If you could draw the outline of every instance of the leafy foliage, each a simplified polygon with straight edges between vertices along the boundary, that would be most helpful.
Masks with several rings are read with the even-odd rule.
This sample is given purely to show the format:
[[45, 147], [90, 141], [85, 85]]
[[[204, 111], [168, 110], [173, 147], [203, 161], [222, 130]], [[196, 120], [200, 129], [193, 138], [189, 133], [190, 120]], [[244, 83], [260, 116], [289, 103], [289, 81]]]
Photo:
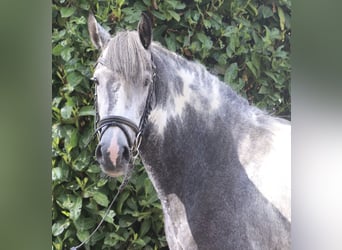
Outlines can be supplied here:
[[[99, 22], [111, 33], [124, 29], [135, 29], [142, 11], [148, 11], [154, 18], [154, 38], [169, 49], [177, 52], [192, 60], [198, 60], [252, 103], [275, 114], [290, 117], [290, 67], [289, 60], [291, 27], [289, 21], [291, 14], [291, 2], [287, 0], [264, 1], [254, 0], [197, 0], [193, 1], [167, 0], [98, 0], [92, 1], [54, 0], [52, 7], [52, 51], [53, 63], [52, 90], [53, 94], [52, 107], [52, 223], [53, 249], [67, 249], [80, 243], [91, 233], [103, 216], [122, 179], [110, 179], [102, 177], [93, 155], [96, 143], [91, 141], [93, 130], [93, 87], [89, 80], [92, 74], [93, 65], [99, 53], [91, 46], [86, 21], [89, 10], [93, 10]], [[156, 249], [167, 248], [163, 226], [161, 207], [154, 190], [141, 164], [137, 164], [135, 172], [127, 188], [121, 193], [102, 226], [87, 244], [86, 249]]]

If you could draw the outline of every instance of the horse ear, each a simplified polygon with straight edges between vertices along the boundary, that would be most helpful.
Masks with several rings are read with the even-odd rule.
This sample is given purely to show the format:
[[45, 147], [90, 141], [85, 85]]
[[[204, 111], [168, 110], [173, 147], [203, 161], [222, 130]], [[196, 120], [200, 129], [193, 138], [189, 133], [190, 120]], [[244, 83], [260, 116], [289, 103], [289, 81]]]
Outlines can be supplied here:
[[92, 12], [90, 12], [88, 18], [88, 29], [90, 36], [92, 42], [94, 46], [98, 49], [103, 49], [110, 39], [110, 34], [99, 24], [97, 22]]
[[145, 49], [148, 49], [152, 41], [152, 25], [151, 20], [148, 15], [144, 12], [142, 12], [142, 15], [140, 20], [138, 24], [138, 33], [142, 44]]

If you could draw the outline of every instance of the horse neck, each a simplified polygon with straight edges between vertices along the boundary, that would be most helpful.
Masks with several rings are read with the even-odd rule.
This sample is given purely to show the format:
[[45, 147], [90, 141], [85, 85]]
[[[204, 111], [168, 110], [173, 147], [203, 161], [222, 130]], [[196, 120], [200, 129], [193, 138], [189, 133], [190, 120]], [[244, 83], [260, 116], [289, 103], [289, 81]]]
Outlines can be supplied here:
[[[144, 162], [148, 169], [149, 174], [155, 176], [150, 179], [155, 179], [155, 186], [164, 186], [159, 189], [173, 189], [169, 186], [181, 188], [189, 182], [207, 179], [209, 181], [208, 174], [222, 176], [222, 181], [226, 179], [225, 175], [233, 175], [226, 171], [234, 171], [234, 174], [239, 174], [239, 166], [235, 143], [242, 129], [241, 122], [248, 122], [244, 117], [249, 110], [248, 103], [234, 92], [231, 88], [220, 82], [218, 78], [212, 75], [201, 65], [186, 60], [175, 54], [158, 46], [151, 49], [156, 67], [156, 89], [155, 104], [149, 118], [149, 124], [146, 138], [143, 142], [141, 151]], [[230, 169], [225, 164], [229, 162], [236, 161]], [[228, 154], [235, 159], [228, 160]], [[241, 178], [234, 178], [234, 180], [241, 180]]]
[[151, 115], [151, 120], [159, 134], [163, 134], [165, 128], [169, 121], [177, 121], [181, 123], [187, 120], [188, 113], [195, 113], [197, 117], [201, 117], [206, 122], [201, 124], [201, 126], [213, 127], [212, 121], [219, 119], [228, 123], [230, 128], [234, 125], [238, 130], [242, 122], [246, 125], [249, 116], [263, 116], [263, 113], [256, 109], [250, 107], [247, 101], [237, 94], [227, 85], [223, 83], [215, 76], [210, 73], [201, 65], [187, 60], [178, 55], [163, 48], [155, 45], [153, 48], [153, 56], [156, 67], [156, 90], [155, 107]]

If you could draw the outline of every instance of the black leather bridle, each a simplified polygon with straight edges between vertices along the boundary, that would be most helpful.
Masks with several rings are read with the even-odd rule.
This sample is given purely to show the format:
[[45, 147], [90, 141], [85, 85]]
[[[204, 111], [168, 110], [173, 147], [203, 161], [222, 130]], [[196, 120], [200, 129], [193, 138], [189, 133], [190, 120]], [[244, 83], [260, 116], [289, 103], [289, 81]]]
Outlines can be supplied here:
[[[100, 140], [105, 131], [110, 127], [117, 127], [121, 129], [125, 136], [128, 143], [129, 148], [130, 152], [130, 160], [131, 164], [133, 159], [137, 157], [139, 153], [139, 148], [141, 143], [144, 130], [150, 113], [152, 109], [152, 98], [155, 91], [155, 81], [156, 75], [155, 70], [155, 66], [152, 59], [152, 68], [153, 72], [152, 75], [152, 80], [149, 87], [146, 101], [143, 113], [138, 126], [131, 120], [121, 116], [117, 116], [113, 115], [109, 116], [99, 119], [99, 115], [97, 106], [97, 102], [96, 85], [95, 86], [94, 107], [95, 105], [95, 125], [94, 123], [95, 130], [94, 135], [98, 133], [98, 137]], [[128, 132], [127, 127], [134, 131], [135, 137], [133, 142]], [[109, 68], [104, 61], [100, 58], [96, 64], [101, 64], [108, 68]]]

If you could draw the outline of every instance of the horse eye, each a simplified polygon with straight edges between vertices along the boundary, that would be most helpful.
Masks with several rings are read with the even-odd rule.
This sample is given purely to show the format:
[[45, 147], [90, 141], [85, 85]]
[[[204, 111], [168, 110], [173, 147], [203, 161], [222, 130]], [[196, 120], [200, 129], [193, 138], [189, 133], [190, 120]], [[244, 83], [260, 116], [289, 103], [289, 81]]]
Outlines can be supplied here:
[[97, 86], [99, 84], [98, 79], [95, 77], [90, 78], [91, 82], [92, 80]]
[[148, 86], [149, 84], [149, 80], [147, 78], [144, 82], [144, 87]]

